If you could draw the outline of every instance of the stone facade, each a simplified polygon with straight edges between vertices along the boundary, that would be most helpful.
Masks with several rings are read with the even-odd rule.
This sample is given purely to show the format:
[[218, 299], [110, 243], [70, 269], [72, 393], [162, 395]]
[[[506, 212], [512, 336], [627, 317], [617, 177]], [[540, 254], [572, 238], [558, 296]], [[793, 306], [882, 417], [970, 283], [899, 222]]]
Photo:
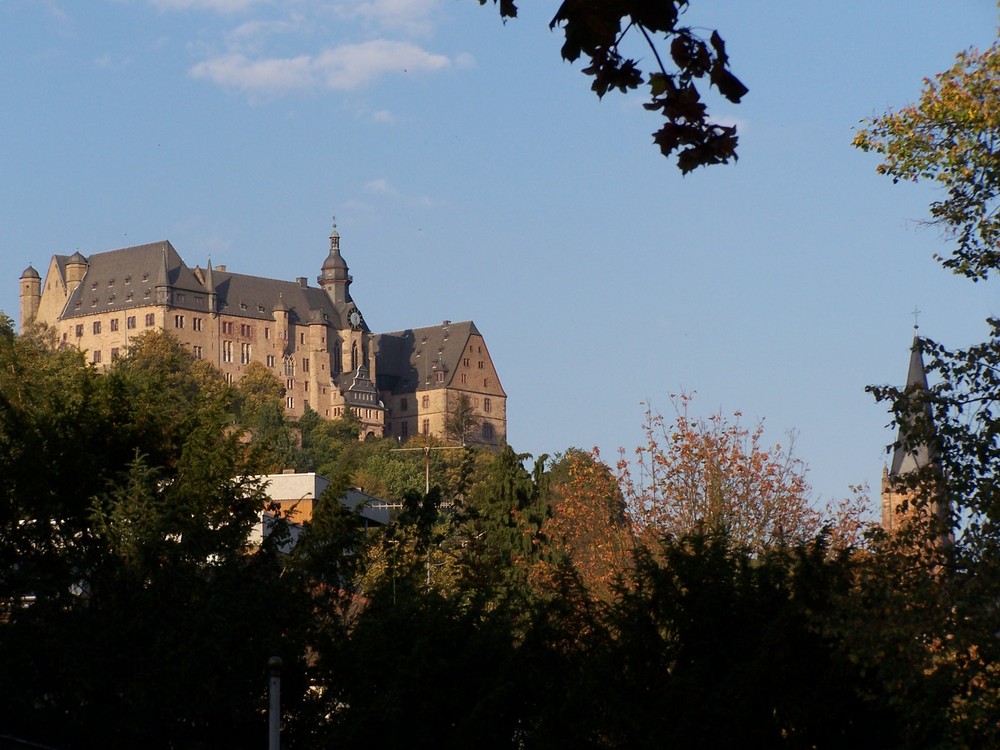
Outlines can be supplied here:
[[101, 370], [126, 351], [130, 340], [148, 330], [168, 331], [189, 348], [194, 356], [216, 365], [228, 382], [238, 381], [249, 362], [260, 362], [285, 385], [285, 414], [298, 419], [309, 407], [325, 418], [337, 418], [350, 409], [362, 422], [364, 435], [392, 434], [403, 440], [414, 434], [444, 435], [445, 414], [463, 392], [482, 415], [476, 441], [496, 445], [506, 438], [506, 398], [482, 337], [472, 322], [373, 335], [349, 292], [352, 278], [340, 250], [340, 235], [334, 226], [328, 254], [314, 287], [303, 277], [286, 282], [230, 272], [223, 266], [189, 267], [168, 241], [91, 254], [53, 255], [44, 278], [30, 265], [20, 278], [21, 330], [40, 322], [52, 328], [60, 346], [78, 347]]

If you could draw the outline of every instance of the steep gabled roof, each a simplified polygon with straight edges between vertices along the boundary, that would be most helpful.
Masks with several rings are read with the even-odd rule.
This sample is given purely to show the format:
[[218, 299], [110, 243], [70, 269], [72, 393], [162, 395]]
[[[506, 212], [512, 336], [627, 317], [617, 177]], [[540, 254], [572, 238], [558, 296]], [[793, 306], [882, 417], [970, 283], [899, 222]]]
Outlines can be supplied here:
[[[904, 422], [899, 428], [897, 439], [889, 472], [891, 477], [897, 477], [930, 465], [935, 457], [933, 446], [927, 442], [922, 442], [916, 446], [905, 446], [910, 426]], [[907, 392], [918, 391], [928, 391], [928, 383], [922, 355], [922, 346], [919, 338], [916, 334], [913, 340], [905, 389]], [[926, 403], [924, 407], [924, 415], [929, 425], [933, 426], [933, 417], [930, 404]]]
[[444, 385], [450, 385], [463, 356], [470, 337], [474, 335], [481, 335], [472, 320], [455, 323], [449, 321], [439, 325], [376, 335], [378, 388], [399, 392], [439, 388], [443, 384], [435, 381], [434, 373], [441, 370], [445, 372]]
[[[87, 260], [88, 267], [82, 281], [70, 295], [63, 313], [64, 318], [80, 317], [110, 310], [147, 306], [155, 302], [155, 287], [160, 282], [165, 267], [167, 285], [178, 291], [205, 294], [205, 289], [168, 241], [148, 244], [92, 254]], [[74, 257], [55, 256], [65, 278], [65, 265], [74, 262]], [[187, 308], [192, 305], [176, 305]]]

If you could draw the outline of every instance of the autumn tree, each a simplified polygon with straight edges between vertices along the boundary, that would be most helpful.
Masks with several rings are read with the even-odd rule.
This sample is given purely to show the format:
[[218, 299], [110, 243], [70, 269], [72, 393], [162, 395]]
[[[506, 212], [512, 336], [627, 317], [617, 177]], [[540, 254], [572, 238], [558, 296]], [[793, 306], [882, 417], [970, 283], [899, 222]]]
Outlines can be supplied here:
[[[592, 453], [571, 449], [552, 463], [549, 470], [550, 516], [542, 523], [541, 534], [552, 549], [567, 559], [592, 597], [603, 600], [611, 599], [616, 586], [630, 574], [633, 548], [632, 532], [621, 490], [613, 471], [601, 460], [596, 450]], [[538, 575], [555, 576], [552, 561], [544, 560]]]
[[[583, 57], [587, 64], [581, 71], [592, 78], [592, 89], [600, 98], [613, 89], [623, 93], [648, 85], [649, 99], [643, 106], [666, 120], [652, 137], [664, 156], [677, 155], [677, 165], [685, 174], [699, 166], [725, 163], [736, 159], [737, 135], [735, 125], [723, 125], [710, 118], [699, 87], [706, 82], [728, 101], [738, 103], [749, 90], [729, 69], [729, 59], [723, 39], [714, 30], [707, 41], [682, 22], [682, 16], [689, 6], [688, 0], [665, 0], [659, 3], [643, 0], [563, 0], [550, 23], [550, 28], [562, 30], [565, 39], [560, 53], [565, 61], [574, 62]], [[648, 73], [640, 69], [640, 57], [632, 58], [624, 47], [635, 38], [649, 56]], [[514, 0], [493, 0], [504, 19], [517, 17], [517, 5]], [[657, 46], [660, 37], [669, 42], [669, 55]]]
[[945, 267], [974, 281], [987, 278], [1000, 265], [1000, 167], [1000, 44], [996, 43], [983, 52], [972, 50], [960, 53], [953, 67], [931, 79], [925, 79], [924, 89], [918, 102], [870, 120], [855, 134], [854, 145], [862, 150], [875, 152], [883, 158], [876, 171], [898, 181], [930, 181], [942, 189], [942, 197], [930, 204], [931, 222], [955, 240], [950, 256], [939, 258]]
[[[923, 523], [921, 538], [892, 535], [879, 540], [878, 569], [861, 579], [858, 595], [867, 603], [857, 619], [866, 623], [867, 640], [854, 645], [871, 657], [893, 654], [881, 664], [886, 689], [900, 705], [914, 706], [909, 718], [914, 746], [989, 746], [1000, 742], [1000, 713], [997, 637], [1000, 621], [996, 603], [1000, 580], [1000, 496], [997, 492], [1000, 457], [1000, 319], [989, 317], [986, 341], [958, 350], [921, 338], [930, 388], [871, 388], [877, 398], [890, 404], [896, 425], [906, 427], [900, 444], [891, 447], [912, 450], [922, 443], [934, 446], [934, 463], [907, 477], [905, 488], [916, 518], [941, 518], [945, 525]], [[878, 171], [897, 181], [929, 182], [942, 190], [930, 207], [931, 223], [941, 228], [951, 250], [937, 258], [944, 267], [975, 282], [987, 280], [1000, 266], [1000, 149], [1000, 42], [985, 50], [961, 52], [952, 68], [926, 81], [918, 102], [866, 122], [853, 141], [856, 147], [881, 155]], [[941, 544], [942, 532], [952, 537], [953, 543]]]
[[690, 396], [682, 395], [674, 400], [676, 415], [672, 423], [648, 409], [645, 423], [646, 443], [636, 449], [632, 462], [623, 454], [618, 466], [623, 492], [639, 536], [647, 541], [665, 535], [677, 537], [701, 531], [724, 530], [731, 541], [759, 552], [777, 543], [795, 544], [813, 537], [822, 527], [821, 515], [810, 506], [804, 464], [787, 447], [764, 445], [762, 422], [751, 429], [743, 425], [737, 412], [732, 422], [720, 413], [703, 420], [689, 415]]

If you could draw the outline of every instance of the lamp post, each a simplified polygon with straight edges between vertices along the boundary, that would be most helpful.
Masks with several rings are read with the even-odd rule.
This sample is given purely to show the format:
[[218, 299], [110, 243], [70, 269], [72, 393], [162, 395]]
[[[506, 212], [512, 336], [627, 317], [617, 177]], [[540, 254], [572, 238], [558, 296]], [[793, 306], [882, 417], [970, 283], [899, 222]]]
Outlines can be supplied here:
[[280, 750], [280, 692], [281, 672], [283, 663], [280, 657], [275, 656], [268, 659], [269, 683], [269, 739], [268, 746], [269, 750]]

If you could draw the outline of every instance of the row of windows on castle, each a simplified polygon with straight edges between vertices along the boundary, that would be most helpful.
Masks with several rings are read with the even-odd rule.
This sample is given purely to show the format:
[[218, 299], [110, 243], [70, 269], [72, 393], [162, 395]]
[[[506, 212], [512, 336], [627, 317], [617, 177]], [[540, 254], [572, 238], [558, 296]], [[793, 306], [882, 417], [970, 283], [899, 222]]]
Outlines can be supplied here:
[[[482, 400], [482, 407], [484, 412], [488, 413], [492, 412], [492, 403], [491, 398], [487, 397]], [[400, 411], [403, 413], [408, 412], [409, 404], [408, 398], [404, 397], [400, 399]], [[421, 408], [425, 410], [430, 408], [430, 398], [428, 394], [421, 397]], [[471, 405], [477, 409], [480, 407], [480, 399], [474, 396], [471, 400]]]
[[[231, 321], [222, 321], [221, 326], [222, 335], [238, 336], [246, 338], [253, 338], [253, 325], [243, 323], [237, 324]], [[222, 342], [222, 363], [235, 363], [235, 341], [227, 340]], [[245, 365], [252, 361], [252, 345], [248, 342], [239, 342], [239, 363]], [[191, 317], [191, 329], [196, 332], [202, 332], [204, 319], [199, 317]], [[294, 360], [287, 356], [284, 363], [285, 375], [294, 375]], [[126, 316], [126, 330], [137, 330], [137, 316]], [[178, 314], [174, 316], [175, 329], [184, 329], [186, 320], [184, 315]], [[155, 313], [147, 313], [144, 321], [146, 329], [155, 326]], [[352, 348], [352, 371], [357, 369], [358, 354], [356, 341]], [[109, 331], [114, 332], [120, 331], [120, 319], [114, 318], [109, 321]], [[93, 321], [92, 326], [92, 334], [99, 335], [102, 331], [102, 321]], [[198, 359], [203, 359], [203, 347], [195, 344], [192, 348], [194, 356]], [[276, 365], [276, 359], [274, 355], [266, 355], [266, 366], [273, 369]], [[75, 335], [78, 339], [84, 335], [84, 323], [75, 325]], [[102, 362], [102, 354], [96, 349], [93, 353], [93, 363]], [[340, 370], [340, 351], [335, 351], [335, 369]], [[302, 364], [303, 372], [309, 372], [309, 360], [303, 357]], [[264, 327], [264, 338], [270, 341], [271, 331], [270, 327]], [[119, 353], [119, 348], [112, 348], [112, 359], [116, 359]], [[300, 344], [305, 344], [305, 334], [300, 332]], [[67, 334], [63, 333], [63, 341], [67, 340]]]

